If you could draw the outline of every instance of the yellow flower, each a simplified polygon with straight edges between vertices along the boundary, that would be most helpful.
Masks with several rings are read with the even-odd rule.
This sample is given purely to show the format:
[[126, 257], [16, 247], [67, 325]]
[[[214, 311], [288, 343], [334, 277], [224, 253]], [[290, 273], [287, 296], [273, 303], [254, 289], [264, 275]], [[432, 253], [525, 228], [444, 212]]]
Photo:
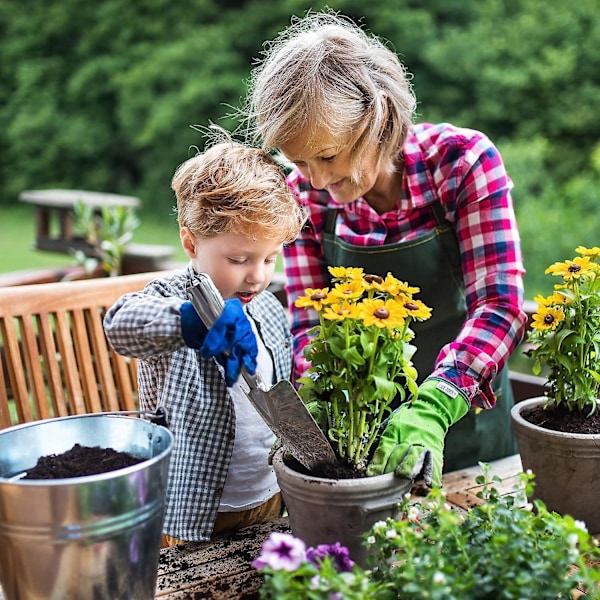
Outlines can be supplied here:
[[572, 260], [568, 260], [564, 262], [557, 262], [550, 266], [545, 271], [546, 274], [563, 277], [564, 281], [569, 281], [592, 275], [595, 273], [595, 265], [591, 261], [589, 256], [583, 256], [581, 257], [576, 257]]
[[363, 269], [354, 267], [328, 267], [329, 272], [335, 280], [353, 280], [362, 279], [363, 275]]
[[547, 298], [551, 305], [566, 305], [572, 302], [571, 298], [566, 295], [566, 294], [560, 290], [565, 288], [561, 285], [559, 286], [557, 285], [553, 294]]
[[367, 327], [374, 326], [381, 328], [393, 328], [402, 326], [408, 313], [402, 304], [394, 300], [370, 299], [365, 299], [359, 306], [358, 315]]
[[363, 293], [365, 287], [365, 283], [362, 279], [338, 283], [331, 291], [329, 295], [332, 301], [355, 300], [359, 298]]
[[397, 289], [395, 294], [403, 294], [409, 296], [411, 296], [420, 292], [420, 287], [411, 286], [406, 282], [396, 280]]
[[326, 307], [323, 313], [323, 318], [330, 320], [343, 320], [348, 318], [352, 318], [356, 316], [356, 305], [352, 304], [347, 301], [340, 303], [332, 304]]
[[306, 295], [298, 298], [295, 302], [295, 306], [301, 308], [312, 308], [318, 311], [322, 310], [324, 304], [327, 304], [331, 301], [328, 296], [329, 288], [316, 289], [308, 288], [304, 291]]
[[531, 327], [540, 331], [556, 329], [558, 325], [565, 317], [562, 307], [550, 306], [539, 306], [537, 312], [533, 315]]
[[559, 290], [565, 286], [555, 286], [556, 291], [552, 295], [548, 296], [544, 296], [539, 294], [534, 297], [534, 301], [538, 304], [538, 307], [548, 307], [556, 305], [567, 305], [570, 301], [569, 297]]
[[575, 250], [577, 253], [594, 259], [600, 258], [600, 247], [587, 248], [583, 246], [578, 246]]
[[406, 310], [408, 315], [417, 320], [421, 321], [429, 319], [431, 317], [432, 309], [423, 303], [422, 301], [410, 298], [400, 299], [399, 301], [403, 306]]

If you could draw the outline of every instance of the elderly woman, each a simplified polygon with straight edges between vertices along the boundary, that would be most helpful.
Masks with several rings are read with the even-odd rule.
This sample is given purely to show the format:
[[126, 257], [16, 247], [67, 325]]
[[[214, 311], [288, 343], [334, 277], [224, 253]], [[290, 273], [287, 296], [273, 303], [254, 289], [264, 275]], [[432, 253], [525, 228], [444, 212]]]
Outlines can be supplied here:
[[267, 150], [277, 150], [294, 166], [287, 181], [310, 218], [300, 237], [283, 252], [295, 345], [296, 376], [308, 368], [302, 352], [317, 315], [293, 305], [306, 288], [325, 288], [329, 283], [328, 265], [363, 267], [366, 272], [385, 276], [387, 272], [420, 288], [420, 298], [433, 309], [433, 318], [414, 327], [418, 349], [414, 359], [421, 381], [416, 399], [392, 413], [368, 468], [369, 475], [393, 471], [413, 478], [423, 473], [428, 484], [441, 485], [442, 467], [451, 470], [516, 453], [509, 415], [512, 396], [505, 363], [523, 335], [526, 317], [523, 311], [523, 264], [511, 193], [512, 185], [497, 149], [484, 133], [447, 124], [412, 123], [416, 101], [404, 65], [380, 40], [341, 15], [326, 10], [297, 19], [271, 43], [251, 74], [249, 95], [242, 115], [249, 134]]

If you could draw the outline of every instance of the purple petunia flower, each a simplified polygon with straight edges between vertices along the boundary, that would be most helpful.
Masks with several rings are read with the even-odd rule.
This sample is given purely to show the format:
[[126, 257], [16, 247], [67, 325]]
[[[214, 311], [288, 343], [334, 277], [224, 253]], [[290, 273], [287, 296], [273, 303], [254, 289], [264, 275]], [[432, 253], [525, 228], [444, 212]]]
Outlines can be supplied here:
[[268, 566], [275, 570], [295, 571], [306, 559], [306, 547], [304, 542], [290, 534], [278, 532], [272, 532], [269, 536], [263, 543], [260, 554], [252, 563], [253, 568], [257, 569], [261, 569]]
[[354, 562], [350, 558], [348, 549], [340, 544], [341, 543], [337, 542], [331, 545], [323, 544], [318, 545], [316, 548], [309, 548], [306, 552], [306, 559], [317, 566], [318, 566], [318, 562], [322, 561], [326, 556], [330, 556], [334, 566], [338, 572], [350, 572], [354, 566]]

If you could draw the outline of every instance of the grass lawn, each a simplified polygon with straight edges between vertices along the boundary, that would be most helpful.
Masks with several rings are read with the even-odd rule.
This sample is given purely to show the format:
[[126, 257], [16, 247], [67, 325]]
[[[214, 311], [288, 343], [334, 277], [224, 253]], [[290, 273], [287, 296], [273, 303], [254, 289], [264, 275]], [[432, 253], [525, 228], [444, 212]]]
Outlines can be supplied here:
[[[33, 246], [35, 233], [34, 216], [33, 206], [19, 204], [11, 207], [4, 206], [0, 207], [0, 273], [31, 269], [38, 269], [69, 266], [76, 264], [73, 258], [69, 255], [36, 250]], [[154, 216], [145, 218], [142, 214], [138, 213], [141, 223], [134, 233], [133, 242], [140, 243], [173, 245], [176, 249], [175, 260], [186, 262], [187, 258], [183, 252], [179, 240], [177, 223], [175, 217], [171, 215], [161, 220]]]

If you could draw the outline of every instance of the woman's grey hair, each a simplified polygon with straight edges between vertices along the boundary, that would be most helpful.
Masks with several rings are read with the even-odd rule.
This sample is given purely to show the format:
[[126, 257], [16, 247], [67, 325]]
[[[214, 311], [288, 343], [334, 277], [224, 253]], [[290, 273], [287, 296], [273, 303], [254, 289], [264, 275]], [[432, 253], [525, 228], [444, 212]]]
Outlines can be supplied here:
[[354, 164], [366, 148], [379, 147], [379, 167], [393, 171], [414, 114], [416, 102], [410, 81], [411, 77], [397, 55], [375, 36], [368, 34], [350, 19], [332, 11], [308, 12], [303, 18], [293, 18], [290, 26], [279, 34], [273, 41], [265, 43], [263, 58], [259, 60], [250, 75], [248, 95], [242, 114], [243, 126], [248, 139], [269, 151], [293, 140], [302, 132], [310, 136], [323, 127], [333, 138], [361, 133], [351, 153]]

